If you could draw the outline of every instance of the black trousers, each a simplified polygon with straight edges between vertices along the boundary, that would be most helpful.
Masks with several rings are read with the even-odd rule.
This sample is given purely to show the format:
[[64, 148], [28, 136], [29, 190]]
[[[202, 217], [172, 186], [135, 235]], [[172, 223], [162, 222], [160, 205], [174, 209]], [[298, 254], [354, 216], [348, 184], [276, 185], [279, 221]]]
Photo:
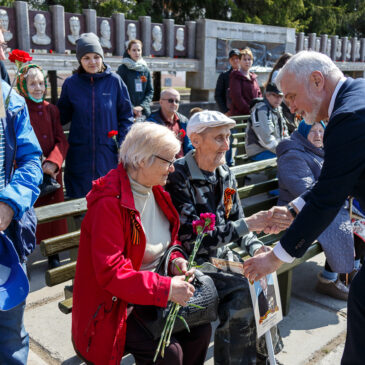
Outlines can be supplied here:
[[365, 362], [365, 267], [364, 264], [358, 274], [356, 275], [351, 284], [348, 300], [347, 323], [347, 335], [344, 352], [341, 363], [341, 365], [363, 365]]
[[144, 328], [139, 325], [132, 313], [128, 318], [127, 323], [127, 330], [125, 346], [125, 350], [131, 353], [135, 359], [136, 365], [203, 365], [209, 344], [212, 330], [211, 324], [202, 325], [190, 329], [190, 333], [186, 331], [179, 332], [171, 337], [171, 343], [165, 350], [164, 359], [159, 355], [155, 363], [153, 363], [153, 358], [158, 345], [159, 340], [153, 340], [150, 335]]

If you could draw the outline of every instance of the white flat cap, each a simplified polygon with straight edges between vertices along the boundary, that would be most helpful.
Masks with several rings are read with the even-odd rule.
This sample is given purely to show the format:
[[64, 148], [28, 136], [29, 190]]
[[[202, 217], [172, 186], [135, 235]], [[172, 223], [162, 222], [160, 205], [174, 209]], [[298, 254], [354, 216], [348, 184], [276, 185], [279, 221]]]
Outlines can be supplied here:
[[223, 126], [227, 126], [232, 129], [236, 124], [236, 122], [222, 113], [217, 111], [204, 110], [193, 115], [188, 122], [187, 129], [187, 134], [189, 138], [192, 133], [199, 133], [203, 132], [206, 128], [210, 128]]

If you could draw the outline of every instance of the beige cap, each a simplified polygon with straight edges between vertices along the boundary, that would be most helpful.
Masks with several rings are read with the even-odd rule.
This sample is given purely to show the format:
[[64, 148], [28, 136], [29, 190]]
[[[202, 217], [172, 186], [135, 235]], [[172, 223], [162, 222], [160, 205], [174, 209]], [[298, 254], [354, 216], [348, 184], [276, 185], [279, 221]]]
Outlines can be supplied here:
[[232, 129], [236, 124], [236, 122], [222, 113], [217, 111], [204, 110], [193, 115], [188, 122], [187, 127], [187, 134], [189, 138], [192, 133], [199, 133], [203, 132], [206, 128], [210, 128], [222, 126], [227, 126]]

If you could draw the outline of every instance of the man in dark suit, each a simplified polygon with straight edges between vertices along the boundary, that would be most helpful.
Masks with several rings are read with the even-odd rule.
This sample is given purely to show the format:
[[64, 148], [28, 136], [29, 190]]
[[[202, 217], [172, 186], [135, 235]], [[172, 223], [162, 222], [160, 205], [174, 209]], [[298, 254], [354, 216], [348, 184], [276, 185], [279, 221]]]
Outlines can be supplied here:
[[[365, 79], [346, 79], [336, 65], [325, 55], [310, 51], [302, 51], [292, 57], [279, 73], [276, 81], [282, 90], [292, 113], [300, 113], [307, 123], [329, 119], [324, 138], [325, 159], [320, 177], [314, 187], [292, 202], [287, 206], [293, 215], [295, 220], [276, 247], [268, 253], [261, 254], [245, 262], [245, 273], [249, 279], [256, 280], [265, 275], [278, 269], [283, 262], [291, 262], [297, 257], [301, 257], [310, 245], [331, 222], [349, 195], [356, 197], [364, 210], [365, 206]], [[346, 343], [341, 365], [357, 365], [364, 364], [365, 352], [365, 270], [363, 266], [352, 282], [348, 300], [348, 323]]]
[[260, 317], [263, 317], [270, 310], [268, 309], [273, 309], [276, 307], [275, 290], [274, 285], [268, 285], [267, 279], [266, 275], [259, 280], [262, 291], [259, 293], [258, 298], [258, 304]]

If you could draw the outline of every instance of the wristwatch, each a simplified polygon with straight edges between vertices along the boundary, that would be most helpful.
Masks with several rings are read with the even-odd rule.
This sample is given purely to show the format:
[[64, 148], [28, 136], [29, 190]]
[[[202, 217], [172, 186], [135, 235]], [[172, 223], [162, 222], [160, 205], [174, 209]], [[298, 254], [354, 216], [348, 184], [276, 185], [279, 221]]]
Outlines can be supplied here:
[[295, 217], [296, 219], [297, 214], [294, 208], [289, 204], [287, 204], [286, 207], [289, 211], [294, 219]]

